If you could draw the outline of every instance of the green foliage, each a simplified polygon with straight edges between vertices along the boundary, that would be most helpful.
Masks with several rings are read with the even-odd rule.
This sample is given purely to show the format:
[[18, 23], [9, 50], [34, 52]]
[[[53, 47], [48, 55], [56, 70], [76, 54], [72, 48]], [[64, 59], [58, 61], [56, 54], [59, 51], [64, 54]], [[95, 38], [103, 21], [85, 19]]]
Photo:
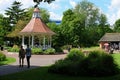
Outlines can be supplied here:
[[8, 52], [19, 52], [19, 47], [16, 45], [12, 46], [14, 47], [9, 47], [8, 50]]
[[49, 48], [45, 50], [44, 53], [45, 54], [55, 54], [55, 52], [56, 52], [54, 48]]
[[[62, 74], [65, 74], [71, 71], [69, 70], [70, 68], [70, 66], [74, 65], [74, 62], [72, 62], [69, 60], [61, 60], [63, 59], [56, 61], [54, 66], [53, 64], [48, 70], [50, 72]], [[73, 63], [73, 64], [72, 65], [72, 63]], [[71, 70], [72, 70], [72, 69], [71, 68]]]
[[115, 63], [113, 58], [112, 56], [107, 54], [107, 53], [100, 51], [91, 51], [89, 55], [85, 57], [82, 56], [84, 55], [75, 55], [74, 56], [75, 52], [79, 54], [79, 51], [77, 50], [72, 50], [69, 56], [70, 57], [65, 58], [64, 60], [60, 60], [58, 61], [49, 68], [49, 72], [52, 72], [57, 73], [70, 75], [85, 76], [109, 76], [114, 75], [119, 73], [119, 69], [117, 64]]
[[12, 63], [16, 61], [16, 59], [11, 57], [5, 57], [7, 58], [3, 61], [0, 61], [0, 66], [3, 65], [7, 65]]
[[[39, 48], [35, 47], [33, 48], [32, 49], [32, 54], [55, 54], [56, 50], [53, 48], [49, 48], [44, 51], [43, 52], [42, 48]], [[8, 49], [8, 52], [19, 52], [19, 47], [16, 45], [12, 46], [14, 47], [8, 47], [7, 51]]]
[[2, 54], [4, 53], [0, 51], [0, 61], [5, 61], [6, 59], [6, 55], [4, 54]]
[[[76, 17], [72, 10], [70, 9], [69, 9], [63, 13], [64, 17], [63, 15], [62, 21], [60, 27], [61, 25], [61, 35], [63, 36], [61, 40], [64, 40], [63, 44], [65, 45], [69, 44], [68, 45], [74, 44], [74, 40], [78, 40], [78, 38], [75, 39], [75, 35], [76, 37], [74, 29], [78, 27], [78, 26], [75, 25], [76, 23], [72, 21], [76, 19]], [[78, 30], [81, 31], [81, 29]], [[80, 25], [80, 22], [79, 23]]]
[[109, 24], [107, 24], [107, 19], [105, 14], [104, 16], [104, 14], [100, 12], [99, 8], [98, 8], [92, 3], [86, 0], [82, 0], [81, 2], [76, 5], [75, 9], [71, 10], [71, 9], [66, 10], [63, 14], [63, 16], [62, 21], [60, 25], [61, 29], [61, 36], [64, 36], [60, 39], [65, 41], [60, 43], [62, 43], [62, 45], [71, 45], [75, 46], [80, 45], [82, 47], [86, 47], [87, 45], [87, 47], [95, 45], [97, 45], [99, 39], [107, 32], [112, 32], [112, 29], [111, 29]]
[[42, 8], [40, 8], [40, 15], [42, 20], [46, 23], [50, 22], [49, 21], [50, 14], [49, 13], [46, 9]]
[[55, 51], [58, 52], [63, 52], [62, 48], [59, 47], [55, 47]]
[[68, 45], [65, 45], [61, 47], [63, 48], [61, 49], [66, 49], [66, 50], [72, 46]]
[[[50, 29], [54, 32], [56, 33], [54, 37], [53, 35], [52, 41], [53, 43], [53, 47], [57, 49], [55, 50], [58, 50], [59, 49], [60, 51], [60, 47], [63, 46], [64, 40], [63, 39], [63, 35], [61, 33], [61, 29], [60, 25], [57, 25], [57, 24], [53, 22], [50, 22], [47, 24]], [[57, 52], [58, 52], [58, 51], [57, 51]]]
[[0, 44], [3, 44], [5, 39], [6, 34], [9, 32], [10, 28], [7, 22], [8, 22], [5, 17], [1, 14], [0, 15]]
[[[17, 22], [19, 20], [25, 17], [22, 16], [26, 15], [25, 10], [26, 9], [21, 9], [20, 7], [22, 6], [21, 2], [14, 1], [11, 6], [12, 7], [9, 7], [6, 11], [5, 9], [6, 12], [4, 13], [8, 16], [9, 22], [9, 24], [15, 25]], [[13, 29], [13, 28], [12, 27], [12, 29]]]
[[119, 19], [115, 21], [114, 28], [115, 33], [116, 32], [120, 32], [120, 19]]
[[43, 52], [44, 51], [40, 48], [32, 48], [32, 54], [42, 54]]
[[118, 65], [116, 64], [115, 63], [113, 57], [110, 55], [109, 55], [106, 53], [99, 51], [93, 51], [91, 52], [90, 52], [89, 56], [85, 59], [79, 63], [80, 69], [79, 67], [79, 71], [83, 72], [82, 73], [81, 75], [94, 76], [108, 76], [117, 74], [119, 71]]
[[53, 48], [49, 48], [44, 51], [43, 52], [42, 48], [32, 48], [32, 54], [55, 54], [55, 49]]
[[84, 58], [84, 54], [82, 53], [83, 52], [78, 49], [79, 48], [74, 48], [72, 49], [71, 49], [69, 53], [67, 55], [66, 59], [68, 59], [72, 61], [78, 61], [83, 59]]

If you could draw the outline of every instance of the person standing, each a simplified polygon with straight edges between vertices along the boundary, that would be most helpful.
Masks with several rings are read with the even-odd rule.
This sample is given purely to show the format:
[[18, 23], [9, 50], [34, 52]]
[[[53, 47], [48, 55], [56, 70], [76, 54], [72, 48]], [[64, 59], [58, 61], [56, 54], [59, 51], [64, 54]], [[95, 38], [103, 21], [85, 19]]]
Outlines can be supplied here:
[[21, 46], [19, 52], [19, 67], [23, 67], [24, 63], [25, 53], [25, 49], [24, 51], [23, 46]]
[[27, 65], [28, 68], [30, 68], [30, 64], [31, 52], [31, 47], [30, 49], [29, 45], [27, 45], [26, 52]]

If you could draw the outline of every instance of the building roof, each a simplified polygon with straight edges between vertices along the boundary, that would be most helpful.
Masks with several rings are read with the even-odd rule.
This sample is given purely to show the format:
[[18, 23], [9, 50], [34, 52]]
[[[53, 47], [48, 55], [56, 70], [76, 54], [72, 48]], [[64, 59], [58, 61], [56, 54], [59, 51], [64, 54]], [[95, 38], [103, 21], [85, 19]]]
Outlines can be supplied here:
[[111, 42], [120, 41], [120, 33], [107, 33], [98, 41], [101, 42]]
[[28, 35], [35, 34], [48, 35], [54, 35], [55, 33], [49, 29], [47, 25], [42, 21], [38, 13], [39, 13], [39, 9], [37, 8], [34, 9], [33, 17], [30, 21], [24, 28], [24, 29], [20, 31], [20, 35]]

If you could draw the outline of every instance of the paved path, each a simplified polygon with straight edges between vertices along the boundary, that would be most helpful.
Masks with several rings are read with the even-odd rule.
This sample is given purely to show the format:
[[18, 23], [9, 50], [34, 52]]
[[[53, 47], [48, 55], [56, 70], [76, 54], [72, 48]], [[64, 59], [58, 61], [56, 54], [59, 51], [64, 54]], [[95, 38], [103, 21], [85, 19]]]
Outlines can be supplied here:
[[52, 64], [55, 63], [56, 60], [63, 59], [66, 55], [67, 54], [53, 55], [32, 55], [30, 62], [31, 60], [31, 67], [29, 68], [27, 68], [26, 57], [24, 61], [25, 61], [24, 63], [24, 67], [23, 68], [19, 68], [18, 55], [19, 54], [5, 53], [7, 56], [16, 58], [16, 62], [11, 64], [7, 65], [0, 66], [0, 76], [9, 74], [22, 71], [31, 69], [36, 68], [42, 66], [47, 66]]

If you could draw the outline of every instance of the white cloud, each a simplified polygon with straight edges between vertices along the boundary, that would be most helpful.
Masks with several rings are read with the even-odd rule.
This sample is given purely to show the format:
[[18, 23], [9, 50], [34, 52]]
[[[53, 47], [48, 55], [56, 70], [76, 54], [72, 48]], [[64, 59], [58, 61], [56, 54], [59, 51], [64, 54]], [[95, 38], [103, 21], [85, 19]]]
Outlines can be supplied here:
[[77, 5], [75, 1], [71, 0], [69, 2], [70, 4], [73, 8]]
[[120, 0], [111, 0], [111, 4], [108, 6], [108, 10], [109, 9], [107, 13], [108, 21], [112, 26], [114, 24], [116, 20], [120, 18]]
[[11, 3], [12, 5], [13, 0], [0, 0], [0, 14], [4, 14], [5, 10], [9, 7], [10, 7]]
[[106, 14], [108, 18], [108, 21], [110, 25], [113, 25], [116, 19], [116, 15], [115, 14], [109, 15], [111, 14]]
[[22, 7], [25, 8], [33, 7], [35, 4], [33, 1], [33, 0], [32, 1], [28, 0], [15, 0], [21, 2], [23, 4]]
[[53, 12], [50, 12], [50, 19], [55, 20], [62, 20], [62, 16], [60, 16], [60, 15]]
[[48, 5], [50, 6], [50, 8], [54, 10], [55, 9], [59, 9], [60, 7], [58, 4], [52, 3]]
[[[0, 13], [4, 14], [5, 10], [7, 10], [8, 7], [12, 7], [11, 6], [13, 2], [14, 1], [16, 1], [14, 0], [0, 0]], [[28, 0], [15, 0], [20, 2], [21, 2], [22, 5], [23, 3], [22, 8], [27, 8], [31, 6], [35, 6], [34, 5], [33, 1]]]
[[111, 5], [110, 3], [109, 9], [112, 10], [119, 9], [120, 5], [120, 0], [111, 0]]

